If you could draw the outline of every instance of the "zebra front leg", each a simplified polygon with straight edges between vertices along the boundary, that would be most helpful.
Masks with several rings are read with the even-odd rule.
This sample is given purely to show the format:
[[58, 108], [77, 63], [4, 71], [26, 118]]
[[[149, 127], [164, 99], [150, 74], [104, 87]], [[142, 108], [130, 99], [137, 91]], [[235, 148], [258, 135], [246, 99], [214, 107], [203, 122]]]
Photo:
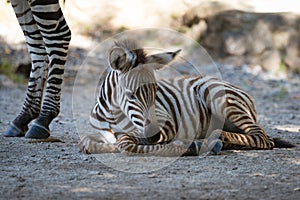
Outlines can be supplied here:
[[115, 144], [108, 143], [108, 141], [99, 133], [97, 134], [86, 135], [81, 137], [80, 136], [80, 140], [78, 144], [80, 151], [87, 154], [91, 154], [108, 153], [117, 153], [118, 151]]
[[173, 142], [169, 143], [157, 144], [140, 144], [140, 140], [137, 138], [126, 134], [123, 135], [118, 138], [117, 143], [117, 149], [122, 153], [124, 153], [130, 155], [147, 155], [164, 156], [168, 157], [183, 156], [198, 156], [200, 152], [200, 150], [203, 144], [199, 141], [195, 141], [191, 143], [193, 144], [187, 145], [177, 144]]
[[4, 134], [4, 136], [11, 137], [19, 137], [24, 136], [28, 129], [28, 125], [33, 119], [37, 118], [40, 112], [41, 106], [41, 102], [43, 94], [44, 83], [47, 76], [48, 70], [48, 58], [43, 39], [41, 34], [35, 21], [31, 10], [29, 5], [27, 1], [11, 0], [11, 3], [21, 28], [22, 28], [30, 55], [32, 64], [31, 69], [26, 95], [23, 106], [21, 112], [17, 116], [11, 123], [9, 127]]

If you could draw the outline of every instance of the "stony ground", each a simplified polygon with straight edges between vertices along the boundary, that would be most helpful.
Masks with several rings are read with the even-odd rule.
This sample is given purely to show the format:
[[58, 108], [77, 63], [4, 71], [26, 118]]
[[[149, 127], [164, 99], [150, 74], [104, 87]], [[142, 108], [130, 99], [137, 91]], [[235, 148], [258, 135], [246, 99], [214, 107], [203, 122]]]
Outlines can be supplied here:
[[[86, 121], [75, 119], [72, 112], [72, 85], [65, 84], [63, 91], [61, 114], [55, 119], [51, 126], [52, 136], [63, 141], [54, 143], [38, 142], [22, 138], [6, 138], [0, 135], [0, 190], [1, 194], [0, 199], [158, 199], [298, 199], [300, 194], [300, 113], [300, 90], [299, 77], [294, 76], [278, 79], [265, 73], [254, 74], [243, 68], [236, 69], [228, 67], [220, 67], [223, 78], [240, 86], [254, 96], [259, 114], [259, 121], [266, 129], [270, 136], [285, 138], [298, 146], [293, 149], [276, 149], [268, 151], [239, 151], [227, 152], [223, 155], [217, 156], [188, 157], [175, 159], [154, 157], [125, 157], [121, 155], [105, 154], [97, 157], [80, 153], [77, 146], [78, 136], [77, 132], [78, 128], [87, 126]], [[0, 87], [0, 133], [4, 132], [10, 122], [20, 109], [24, 96], [25, 86], [13, 85]], [[84, 104], [87, 95], [82, 94], [75, 97]], [[81, 90], [86, 86], [81, 84]], [[85, 91], [92, 92], [87, 87]]]
[[[251, 94], [255, 100], [260, 123], [271, 137], [281, 137], [294, 143], [298, 147], [291, 149], [276, 149], [268, 151], [230, 151], [218, 156], [206, 156], [177, 158], [143, 157], [126, 157], [118, 154], [86, 155], [80, 153], [77, 144], [79, 136], [78, 132], [84, 131], [93, 133], [86, 120], [93, 103], [97, 82], [88, 79], [99, 76], [99, 70], [94, 67], [87, 67], [81, 78], [76, 80], [76, 87], [72, 87], [78, 68], [87, 64], [99, 67], [99, 58], [103, 60], [103, 52], [92, 52], [90, 58], [97, 57], [98, 61], [86, 59], [87, 53], [96, 45], [95, 41], [88, 41], [76, 32], [76, 28], [83, 32], [95, 33], [94, 29], [95, 25], [80, 26], [91, 20], [103, 25], [103, 18], [108, 27], [97, 27], [101, 29], [107, 29], [118, 28], [126, 22], [133, 22], [126, 27], [165, 27], [166, 21], [161, 19], [161, 15], [154, 15], [148, 7], [149, 13], [140, 12], [137, 18], [127, 18], [117, 12], [119, 18], [108, 22], [110, 16], [99, 18], [92, 14], [86, 16], [91, 10], [104, 15], [111, 12], [98, 12], [104, 8], [95, 9], [92, 2], [89, 9], [78, 3], [69, 10], [75, 10], [73, 18], [71, 13], [67, 13], [73, 32], [72, 46], [69, 54], [63, 91], [61, 112], [51, 125], [51, 136], [64, 142], [42, 142], [34, 141], [23, 138], [7, 138], [2, 135], [11, 121], [21, 109], [26, 87], [9, 82], [5, 77], [0, 77], [0, 199], [179, 199], [299, 199], [300, 191], [300, 77], [293, 75], [271, 74], [263, 73], [260, 67], [250, 68], [246, 66], [236, 68], [221, 66], [217, 69], [220, 77], [239, 86]], [[0, 40], [0, 48], [1, 56], [9, 56], [13, 62], [27, 61], [25, 44], [17, 45], [18, 41], [23, 41], [22, 34], [10, 9], [10, 14], [0, 19], [0, 33], [6, 37]], [[157, 44], [150, 44], [156, 47], [169, 48], [169, 42], [164, 38]], [[171, 0], [172, 7], [166, 4], [161, 8], [163, 15], [170, 8], [182, 7], [179, 3], [176, 7]], [[99, 30], [100, 36], [96, 34], [97, 42], [113, 35], [113, 31], [103, 36]], [[151, 21], [146, 23], [144, 16], [155, 16], [159, 17]], [[184, 52], [193, 53], [195, 49], [188, 50], [181, 46]], [[0, 9], [3, 14], [8, 8], [1, 5]], [[111, 6], [104, 6], [106, 10], [112, 9]], [[83, 14], [77, 14], [82, 9]]]

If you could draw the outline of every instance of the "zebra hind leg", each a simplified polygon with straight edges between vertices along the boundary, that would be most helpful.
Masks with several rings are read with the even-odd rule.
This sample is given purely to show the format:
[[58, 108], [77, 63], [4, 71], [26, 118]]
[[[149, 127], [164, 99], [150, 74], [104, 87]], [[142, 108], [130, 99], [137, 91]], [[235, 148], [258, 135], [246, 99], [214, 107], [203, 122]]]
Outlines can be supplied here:
[[40, 114], [36, 120], [32, 124], [25, 136], [25, 137], [38, 139], [39, 138], [45, 138], [50, 135], [49, 126], [52, 121], [60, 112], [60, 104], [61, 90], [63, 81], [64, 67], [66, 61], [68, 49], [71, 37], [71, 33], [60, 7], [58, 0], [52, 0], [50, 1], [29, 1], [30, 7], [32, 11], [34, 20], [35, 20], [43, 39], [49, 62], [49, 68], [46, 81], [46, 85]]
[[238, 122], [234, 123], [239, 129], [238, 133], [236, 128], [228, 127], [223, 130], [218, 129], [212, 132], [216, 135], [219, 135], [223, 145], [222, 149], [225, 150], [233, 149], [254, 150], [269, 150], [275, 148], [291, 148], [295, 146], [287, 141], [283, 140], [279, 138], [272, 138], [267, 135], [263, 129], [249, 118], [248, 118], [246, 125], [242, 125], [238, 126]]
[[[60, 104], [61, 88], [63, 80], [64, 66], [66, 60], [68, 48], [71, 37], [71, 33], [62, 13], [58, 0], [42, 1], [27, 1], [11, 0], [14, 9], [20, 25], [24, 33], [29, 51], [31, 56], [33, 69], [29, 81], [25, 102], [21, 113], [13, 122], [4, 135], [7, 136], [24, 136], [28, 124], [33, 119], [37, 118], [32, 124], [24, 137], [37, 139], [46, 138], [50, 136], [49, 126], [51, 122], [58, 114], [60, 110]], [[44, 82], [46, 78], [46, 84], [45, 93], [41, 108], [41, 101], [43, 94]], [[44, 63], [49, 60], [49, 66], [45, 68]], [[42, 69], [43, 73], [36, 73]]]
[[[39, 30], [33, 18], [33, 14], [27, 1], [12, 0], [11, 3], [14, 10], [19, 23], [24, 33], [27, 45], [28, 51], [29, 51], [32, 63], [30, 75], [26, 95], [22, 109], [18, 116], [13, 120], [8, 128], [4, 134], [4, 136], [11, 137], [20, 137], [25, 136], [28, 129], [28, 125], [31, 121], [39, 116], [40, 111], [41, 107], [41, 103], [43, 92], [44, 83], [47, 76], [48, 70], [48, 59], [43, 40]], [[47, 136], [43, 136], [44, 139]]]
[[243, 149], [244, 150], [250, 150], [254, 149], [259, 150], [266, 150], [273, 149], [275, 145], [273, 139], [264, 134], [256, 133], [258, 134], [244, 134], [232, 132], [229, 132], [222, 130], [219, 129], [214, 131], [215, 134], [219, 134], [220, 136], [220, 140], [222, 141], [223, 145], [222, 150], [228, 150], [232, 149], [239, 150]]

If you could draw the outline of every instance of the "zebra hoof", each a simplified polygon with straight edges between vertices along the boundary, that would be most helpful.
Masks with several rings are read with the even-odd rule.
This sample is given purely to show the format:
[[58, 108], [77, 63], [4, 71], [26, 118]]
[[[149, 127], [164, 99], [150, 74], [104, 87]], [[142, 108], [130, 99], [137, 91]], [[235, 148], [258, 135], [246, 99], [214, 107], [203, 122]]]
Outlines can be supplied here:
[[26, 138], [37, 139], [44, 139], [49, 137], [50, 136], [50, 132], [49, 128], [44, 127], [38, 124], [35, 123], [31, 125], [28, 131], [25, 136]]
[[222, 141], [218, 140], [217, 140], [214, 145], [210, 152], [211, 155], [216, 155], [220, 154], [220, 153], [222, 149], [223, 145]]
[[22, 130], [12, 123], [11, 123], [7, 130], [6, 131], [3, 135], [6, 137], [21, 137], [25, 136], [25, 131]]
[[201, 143], [203, 142], [197, 141], [193, 141], [190, 146], [189, 146], [187, 150], [182, 156], [199, 156], [200, 150], [203, 144]]

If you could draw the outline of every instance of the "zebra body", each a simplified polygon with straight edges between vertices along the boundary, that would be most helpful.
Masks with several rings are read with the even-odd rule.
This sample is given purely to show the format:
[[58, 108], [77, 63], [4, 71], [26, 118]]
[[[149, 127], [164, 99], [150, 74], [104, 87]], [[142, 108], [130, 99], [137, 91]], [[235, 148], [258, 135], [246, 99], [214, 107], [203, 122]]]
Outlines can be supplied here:
[[203, 77], [199, 76], [167, 79], [156, 81], [153, 70], [159, 69], [171, 62], [179, 51], [146, 56], [142, 49], [138, 49], [135, 45], [127, 41], [123, 43], [117, 43], [110, 53], [109, 63], [111, 68], [101, 86], [95, 107], [92, 111], [90, 118], [91, 125], [100, 131], [99, 133], [82, 137], [79, 146], [81, 150], [87, 153], [117, 152], [136, 153], [143, 153], [166, 156], [183, 155], [197, 155], [206, 150], [212, 150], [215, 154], [222, 149], [272, 149], [275, 145], [274, 140], [268, 137], [265, 132], [257, 123], [253, 100], [249, 95], [240, 89], [226, 82], [210, 77]]
[[[58, 114], [60, 110], [60, 104], [61, 88], [63, 80], [64, 66], [66, 60], [68, 48], [71, 37], [71, 33], [61, 10], [58, 0], [10, 0], [19, 23], [23, 31], [29, 53], [31, 58], [32, 66], [27, 89], [25, 100], [21, 111], [13, 121], [10, 126], [4, 134], [5, 136], [14, 137], [18, 137], [25, 136], [29, 138], [46, 138], [50, 136], [49, 125]], [[35, 120], [28, 131], [28, 125], [34, 118]]]

